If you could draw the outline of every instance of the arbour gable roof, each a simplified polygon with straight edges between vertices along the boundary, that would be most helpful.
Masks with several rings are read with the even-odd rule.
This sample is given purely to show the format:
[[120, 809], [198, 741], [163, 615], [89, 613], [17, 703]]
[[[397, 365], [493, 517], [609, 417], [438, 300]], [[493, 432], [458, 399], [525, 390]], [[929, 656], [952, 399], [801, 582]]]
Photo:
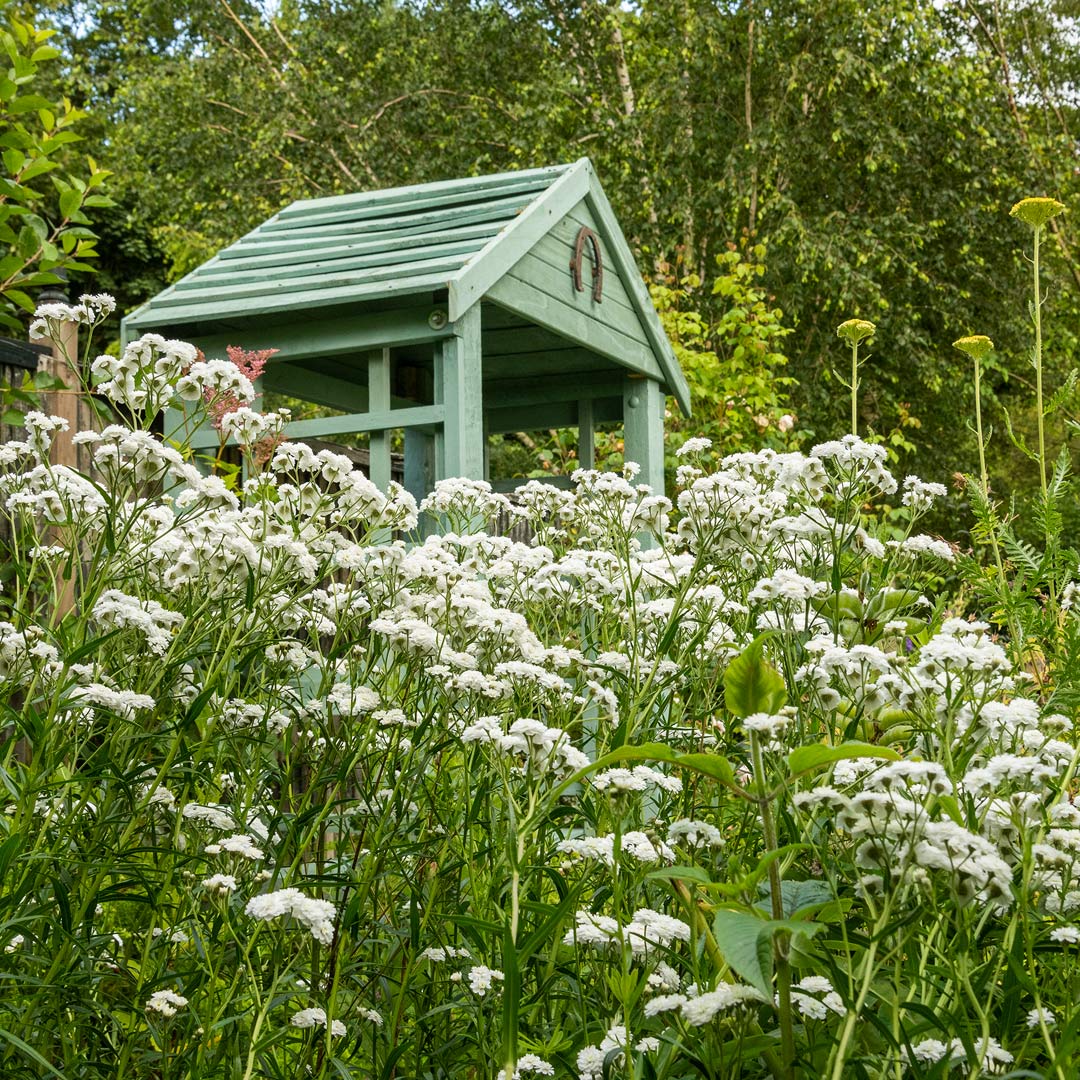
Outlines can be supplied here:
[[624, 282], [667, 387], [689, 414], [689, 390], [628, 246], [587, 158], [571, 164], [294, 202], [125, 318], [125, 334], [226, 318], [244, 318], [431, 292], [447, 289], [450, 320], [457, 320], [517, 263], [567, 212], [585, 200], [598, 223], [601, 242]]

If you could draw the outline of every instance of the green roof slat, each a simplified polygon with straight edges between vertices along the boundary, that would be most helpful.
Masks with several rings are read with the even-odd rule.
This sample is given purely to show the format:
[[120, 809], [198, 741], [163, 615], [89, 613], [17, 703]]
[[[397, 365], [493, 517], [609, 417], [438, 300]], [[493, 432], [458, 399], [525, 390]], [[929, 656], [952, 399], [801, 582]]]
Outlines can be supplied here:
[[[335, 244], [325, 248], [314, 247], [309, 240], [284, 240], [268, 246], [272, 249], [280, 246], [282, 250], [270, 250], [262, 254], [248, 252], [235, 245], [223, 251], [214, 263], [236, 266], [257, 266], [272, 265], [278, 261], [287, 266], [310, 252], [310, 258], [332, 258], [372, 253], [383, 251], [462, 241], [476, 240], [482, 243], [504, 227], [498, 223], [484, 223], [460, 228], [421, 233], [403, 237], [396, 234], [372, 241], [361, 240]], [[209, 262], [199, 269], [207, 269]]]
[[403, 203], [409, 205], [419, 192], [435, 195], [466, 190], [482, 196], [485, 191], [511, 183], [553, 182], [571, 166], [560, 165], [528, 170], [513, 171], [476, 177], [455, 178], [450, 180], [318, 198], [296, 202], [286, 207], [279, 213], [279, 217], [297, 217], [347, 205], [373, 205], [390, 206]]
[[461, 205], [476, 205], [501, 198], [537, 194], [550, 186], [549, 181], [534, 181], [527, 183], [505, 184], [478, 194], [467, 189], [439, 195], [414, 194], [413, 199], [394, 206], [379, 204], [357, 203], [335, 208], [329, 208], [317, 214], [288, 214], [287, 210], [278, 214], [275, 220], [275, 228], [287, 229], [306, 228], [313, 225], [338, 223], [342, 221], [359, 222], [374, 218], [390, 216], [396, 210], [396, 216], [407, 217], [426, 210]]
[[358, 269], [396, 266], [402, 268], [419, 261], [438, 258], [456, 259], [459, 266], [482, 247], [482, 241], [460, 241], [406, 249], [396, 252], [386, 250], [372, 254], [326, 258], [324, 253], [314, 250], [307, 259], [298, 257], [283, 262], [280, 255], [270, 264], [237, 266], [233, 263], [220, 263], [211, 270], [205, 269], [186, 288], [197, 287], [210, 282], [219, 282], [224, 279], [248, 282], [273, 279], [289, 275], [291, 280], [304, 276], [314, 276]]
[[325, 288], [253, 298], [221, 300], [211, 291], [202, 302], [189, 298], [183, 307], [156, 307], [140, 312], [137, 327], [174, 326], [184, 322], [194, 322], [240, 316], [257, 316], [291, 309], [333, 305], [390, 295], [404, 296], [436, 291], [447, 287], [447, 274], [432, 274], [419, 277], [370, 283], [366, 285]]
[[192, 282], [190, 288], [181, 291], [178, 284], [170, 294], [156, 299], [150, 305], [161, 308], [186, 305], [192, 301], [194, 292], [202, 291], [215, 301], [276, 295], [293, 288], [309, 291], [315, 288], [338, 289], [352, 285], [360, 286], [390, 279], [404, 279], [439, 272], [448, 274], [462, 265], [460, 257], [420, 260], [414, 263], [330, 276], [301, 274], [288, 278], [277, 277], [271, 281], [248, 284], [223, 285], [216, 281], [204, 281]]
[[341, 235], [411, 235], [431, 228], [452, 227], [498, 220], [511, 221], [529, 203], [518, 197], [494, 202], [442, 208], [411, 216], [400, 216], [366, 221], [362, 230], [358, 230], [356, 223], [346, 222], [322, 226], [308, 230], [303, 229], [264, 231], [238, 242], [246, 247], [264, 240], [294, 239], [304, 242], [314, 242]]

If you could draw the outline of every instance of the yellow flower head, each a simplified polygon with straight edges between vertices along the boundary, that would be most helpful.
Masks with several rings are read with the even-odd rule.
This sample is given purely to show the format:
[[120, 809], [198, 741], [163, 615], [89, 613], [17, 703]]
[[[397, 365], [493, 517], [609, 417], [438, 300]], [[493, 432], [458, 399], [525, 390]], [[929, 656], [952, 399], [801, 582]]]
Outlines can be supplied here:
[[876, 326], [871, 322], [859, 319], [849, 319], [838, 326], [837, 335], [853, 346], [872, 336], [876, 330]]
[[1055, 199], [1043, 197], [1025, 198], [1013, 206], [1009, 215], [1018, 218], [1037, 230], [1045, 226], [1047, 222], [1064, 211], [1066, 207]]
[[993, 351], [994, 346], [992, 340], [984, 335], [974, 335], [961, 338], [953, 342], [953, 347], [977, 360], [980, 360]]

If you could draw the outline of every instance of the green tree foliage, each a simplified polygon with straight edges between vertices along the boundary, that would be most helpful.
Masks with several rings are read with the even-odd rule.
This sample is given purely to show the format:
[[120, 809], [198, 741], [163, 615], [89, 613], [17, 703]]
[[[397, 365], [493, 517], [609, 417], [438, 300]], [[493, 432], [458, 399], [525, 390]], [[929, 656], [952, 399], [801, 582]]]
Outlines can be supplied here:
[[[197, 0], [167, 5], [95, 0], [52, 8], [74, 56], [69, 89], [80, 103], [101, 105], [103, 160], [123, 173], [114, 238], [149, 268], [155, 259], [175, 278], [294, 198], [592, 157], [647, 274], [666, 289], [669, 266], [677, 266], [678, 309], [696, 311], [711, 328], [731, 305], [709, 290], [718, 256], [766, 242], [769, 254], [761, 286], [788, 318], [786, 375], [798, 381], [791, 401], [807, 438], [846, 424], [845, 393], [832, 371], [844, 361], [833, 328], [848, 316], [872, 319], [880, 331], [863, 374], [860, 416], [871, 432], [913, 431], [922, 469], [942, 475], [974, 460], [974, 442], [955, 418], [970, 413], [970, 391], [949, 343], [963, 334], [986, 331], [999, 342], [1000, 369], [985, 388], [1006, 403], [1028, 392], [1022, 304], [1027, 273], [1003, 214], [1019, 195], [1037, 190], [1068, 202], [1074, 189], [1071, 90], [1080, 76], [1065, 4], [1023, 0], [936, 5], [927, 0], [728, 0], [649, 0], [637, 5], [526, 0], [509, 8], [487, 0], [412, 0], [397, 3], [290, 0], [270, 8], [241, 0]], [[1074, 315], [1080, 298], [1080, 246], [1066, 217], [1048, 245], [1055, 315]], [[1070, 367], [1077, 341], [1066, 316], [1047, 352], [1051, 381]]]
[[765, 272], [765, 246], [757, 245], [748, 254], [732, 249], [718, 257], [718, 273], [710, 289], [720, 309], [715, 323], [709, 322], [700, 311], [686, 307], [702, 289], [693, 273], [676, 284], [655, 284], [651, 293], [692, 391], [692, 418], [669, 417], [669, 448], [675, 451], [688, 437], [707, 436], [721, 454], [734, 452], [767, 433], [782, 438], [794, 421], [786, 411], [789, 389], [795, 380], [781, 373], [789, 361], [783, 351], [784, 340], [793, 332], [758, 281]]
[[86, 260], [95, 257], [95, 238], [86, 209], [109, 206], [111, 201], [98, 191], [110, 173], [88, 158], [84, 166], [73, 170], [65, 158], [66, 149], [81, 138], [70, 128], [84, 116], [65, 96], [58, 101], [40, 92], [40, 66], [59, 57], [59, 50], [47, 43], [54, 32], [37, 29], [11, 15], [0, 31], [0, 43], [8, 66], [0, 75], [0, 149], [3, 165], [0, 175], [0, 325], [19, 328], [18, 309], [33, 313], [36, 304], [27, 290], [61, 281], [60, 272], [92, 269]]

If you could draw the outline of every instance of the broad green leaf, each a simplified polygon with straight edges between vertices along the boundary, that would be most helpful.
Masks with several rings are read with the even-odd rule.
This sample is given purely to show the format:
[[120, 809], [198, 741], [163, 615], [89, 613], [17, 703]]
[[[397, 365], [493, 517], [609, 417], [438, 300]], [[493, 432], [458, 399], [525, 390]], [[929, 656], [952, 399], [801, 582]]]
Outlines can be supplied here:
[[790, 773], [793, 778], [819, 769], [838, 761], [866, 757], [888, 760], [898, 760], [901, 755], [888, 747], [855, 742], [849, 742], [836, 745], [816, 744], [798, 747], [788, 755], [788, 765]]
[[713, 923], [713, 933], [721, 955], [734, 972], [756, 989], [767, 999], [772, 999], [772, 950], [769, 922], [747, 912], [722, 909], [716, 912]]
[[674, 865], [650, 872], [646, 875], [646, 879], [673, 880], [689, 881], [702, 885], [713, 885], [712, 880], [706, 871], [700, 867], [685, 865]]
[[[813, 879], [799, 881], [786, 879], [781, 881], [782, 910], [787, 920], [801, 911], [817, 909], [835, 900], [831, 887], [824, 881]], [[772, 911], [771, 890], [767, 881], [760, 886], [765, 894], [762, 899], [756, 902], [755, 907], [771, 915]]]
[[786, 687], [782, 675], [763, 657], [763, 637], [758, 637], [728, 667], [724, 674], [725, 700], [728, 710], [737, 717], [744, 718], [756, 713], [776, 713], [787, 701]]

